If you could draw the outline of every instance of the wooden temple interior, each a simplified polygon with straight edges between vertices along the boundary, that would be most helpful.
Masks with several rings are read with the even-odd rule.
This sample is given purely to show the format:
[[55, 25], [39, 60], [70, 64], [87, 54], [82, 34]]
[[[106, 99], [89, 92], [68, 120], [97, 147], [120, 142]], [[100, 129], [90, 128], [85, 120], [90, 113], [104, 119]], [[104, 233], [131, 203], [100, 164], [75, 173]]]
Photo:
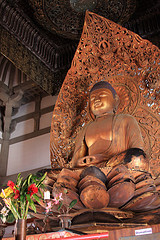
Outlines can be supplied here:
[[[76, 199], [76, 203], [67, 215], [70, 219], [65, 227], [66, 235], [62, 236], [55, 234], [61, 232], [58, 215], [58, 210], [54, 205], [52, 211], [46, 214], [47, 201], [35, 202], [37, 213], [31, 212], [32, 219], [28, 219], [27, 239], [53, 238], [81, 236], [93, 235], [92, 239], [101, 238], [93, 234], [108, 234], [107, 239], [160, 239], [160, 94], [160, 0], [138, 0], [83, 0], [14, 0], [0, 0], [0, 151], [0, 190], [4, 187], [8, 180], [14, 180], [20, 171], [24, 177], [31, 172], [39, 174], [47, 171], [47, 176], [44, 182], [52, 200], [58, 193], [66, 191], [66, 198], [63, 199], [66, 205]], [[93, 85], [105, 80], [111, 84], [114, 90], [109, 86], [109, 91], [113, 93], [113, 101], [118, 96], [117, 105], [110, 126], [112, 133], [111, 143], [107, 149], [112, 150], [114, 136], [120, 135], [114, 144], [112, 157], [108, 158], [106, 162], [92, 158], [88, 160], [89, 152], [96, 153], [95, 149], [89, 150], [83, 149], [79, 154], [81, 162], [73, 159], [79, 150], [80, 146], [79, 134], [83, 133], [83, 142], [87, 142], [87, 129], [90, 123], [96, 121], [89, 102]], [[128, 124], [127, 129], [130, 133], [120, 130], [122, 125], [118, 125], [120, 121], [124, 122], [129, 120], [136, 121], [136, 125], [132, 124], [130, 129]], [[140, 129], [144, 145], [143, 151], [138, 145], [139, 140], [136, 136], [136, 129]], [[135, 136], [135, 141], [131, 147], [120, 148], [122, 141], [129, 143]], [[10, 239], [12, 233], [4, 234], [4, 229], [0, 226], [0, 238], [4, 235], [4, 239]], [[13, 228], [13, 224], [7, 224], [6, 232]], [[118, 129], [114, 134], [114, 127]], [[97, 130], [101, 131], [102, 127]]]

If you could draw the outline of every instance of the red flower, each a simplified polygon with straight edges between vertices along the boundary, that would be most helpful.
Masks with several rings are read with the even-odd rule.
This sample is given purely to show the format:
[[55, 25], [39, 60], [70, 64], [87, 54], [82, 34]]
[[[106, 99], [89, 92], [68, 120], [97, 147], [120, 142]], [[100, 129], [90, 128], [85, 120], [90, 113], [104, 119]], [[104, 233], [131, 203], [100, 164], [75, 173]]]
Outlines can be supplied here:
[[14, 182], [13, 182], [9, 180], [7, 184], [7, 186], [8, 186], [13, 190], [15, 186]]
[[34, 194], [38, 192], [38, 189], [34, 183], [32, 184], [28, 187], [28, 192], [27, 192], [30, 196], [30, 197]]
[[14, 190], [15, 194], [14, 199], [16, 199], [20, 197], [20, 194], [19, 190], [16, 189], [15, 192]]

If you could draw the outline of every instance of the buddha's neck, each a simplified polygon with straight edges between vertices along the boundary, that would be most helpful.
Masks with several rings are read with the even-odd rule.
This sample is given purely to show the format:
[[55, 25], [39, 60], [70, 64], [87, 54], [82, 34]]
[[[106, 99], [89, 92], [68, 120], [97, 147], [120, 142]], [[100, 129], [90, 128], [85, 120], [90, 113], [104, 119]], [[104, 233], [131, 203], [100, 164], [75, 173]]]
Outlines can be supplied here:
[[96, 116], [96, 120], [97, 119], [108, 117], [111, 117], [115, 114], [112, 112], [109, 112]]

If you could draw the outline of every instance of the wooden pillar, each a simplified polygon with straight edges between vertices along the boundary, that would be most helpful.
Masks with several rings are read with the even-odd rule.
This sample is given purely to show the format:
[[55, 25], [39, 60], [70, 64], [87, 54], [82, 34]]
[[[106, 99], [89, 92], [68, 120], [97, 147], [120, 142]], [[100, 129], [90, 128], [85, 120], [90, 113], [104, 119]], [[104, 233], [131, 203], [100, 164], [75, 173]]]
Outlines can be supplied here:
[[34, 122], [34, 130], [35, 132], [39, 130], [40, 124], [40, 116], [41, 102], [41, 98], [42, 97], [38, 96], [35, 101], [35, 107]]
[[9, 95], [7, 101], [3, 101], [3, 105], [5, 106], [5, 112], [3, 118], [3, 125], [4, 125], [2, 133], [1, 153], [0, 156], [0, 176], [2, 177], [6, 176], [7, 172], [8, 159], [9, 149], [9, 143], [11, 131], [12, 113], [13, 106], [14, 107], [18, 107], [20, 106], [20, 102], [22, 98], [23, 94], [23, 92], [21, 91], [17, 94], [12, 95], [9, 99]]
[[12, 113], [12, 104], [8, 102], [7, 102], [5, 106], [5, 110], [4, 123], [4, 129], [2, 135], [2, 144], [1, 148], [0, 165], [1, 165], [0, 172], [0, 176], [6, 176], [7, 170], [8, 157], [9, 147], [10, 130], [11, 119]]

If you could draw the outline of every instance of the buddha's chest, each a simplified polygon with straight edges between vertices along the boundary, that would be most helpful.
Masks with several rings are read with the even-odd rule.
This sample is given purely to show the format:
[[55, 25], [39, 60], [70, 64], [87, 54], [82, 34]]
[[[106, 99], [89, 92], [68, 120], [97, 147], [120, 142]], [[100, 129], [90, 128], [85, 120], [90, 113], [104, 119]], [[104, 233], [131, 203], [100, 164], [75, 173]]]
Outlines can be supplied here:
[[98, 119], [89, 125], [86, 131], [85, 138], [86, 143], [88, 147], [90, 147], [98, 141], [104, 140], [105, 141], [110, 141], [112, 140], [112, 136], [113, 118], [111, 117], [109, 117], [105, 119]]

